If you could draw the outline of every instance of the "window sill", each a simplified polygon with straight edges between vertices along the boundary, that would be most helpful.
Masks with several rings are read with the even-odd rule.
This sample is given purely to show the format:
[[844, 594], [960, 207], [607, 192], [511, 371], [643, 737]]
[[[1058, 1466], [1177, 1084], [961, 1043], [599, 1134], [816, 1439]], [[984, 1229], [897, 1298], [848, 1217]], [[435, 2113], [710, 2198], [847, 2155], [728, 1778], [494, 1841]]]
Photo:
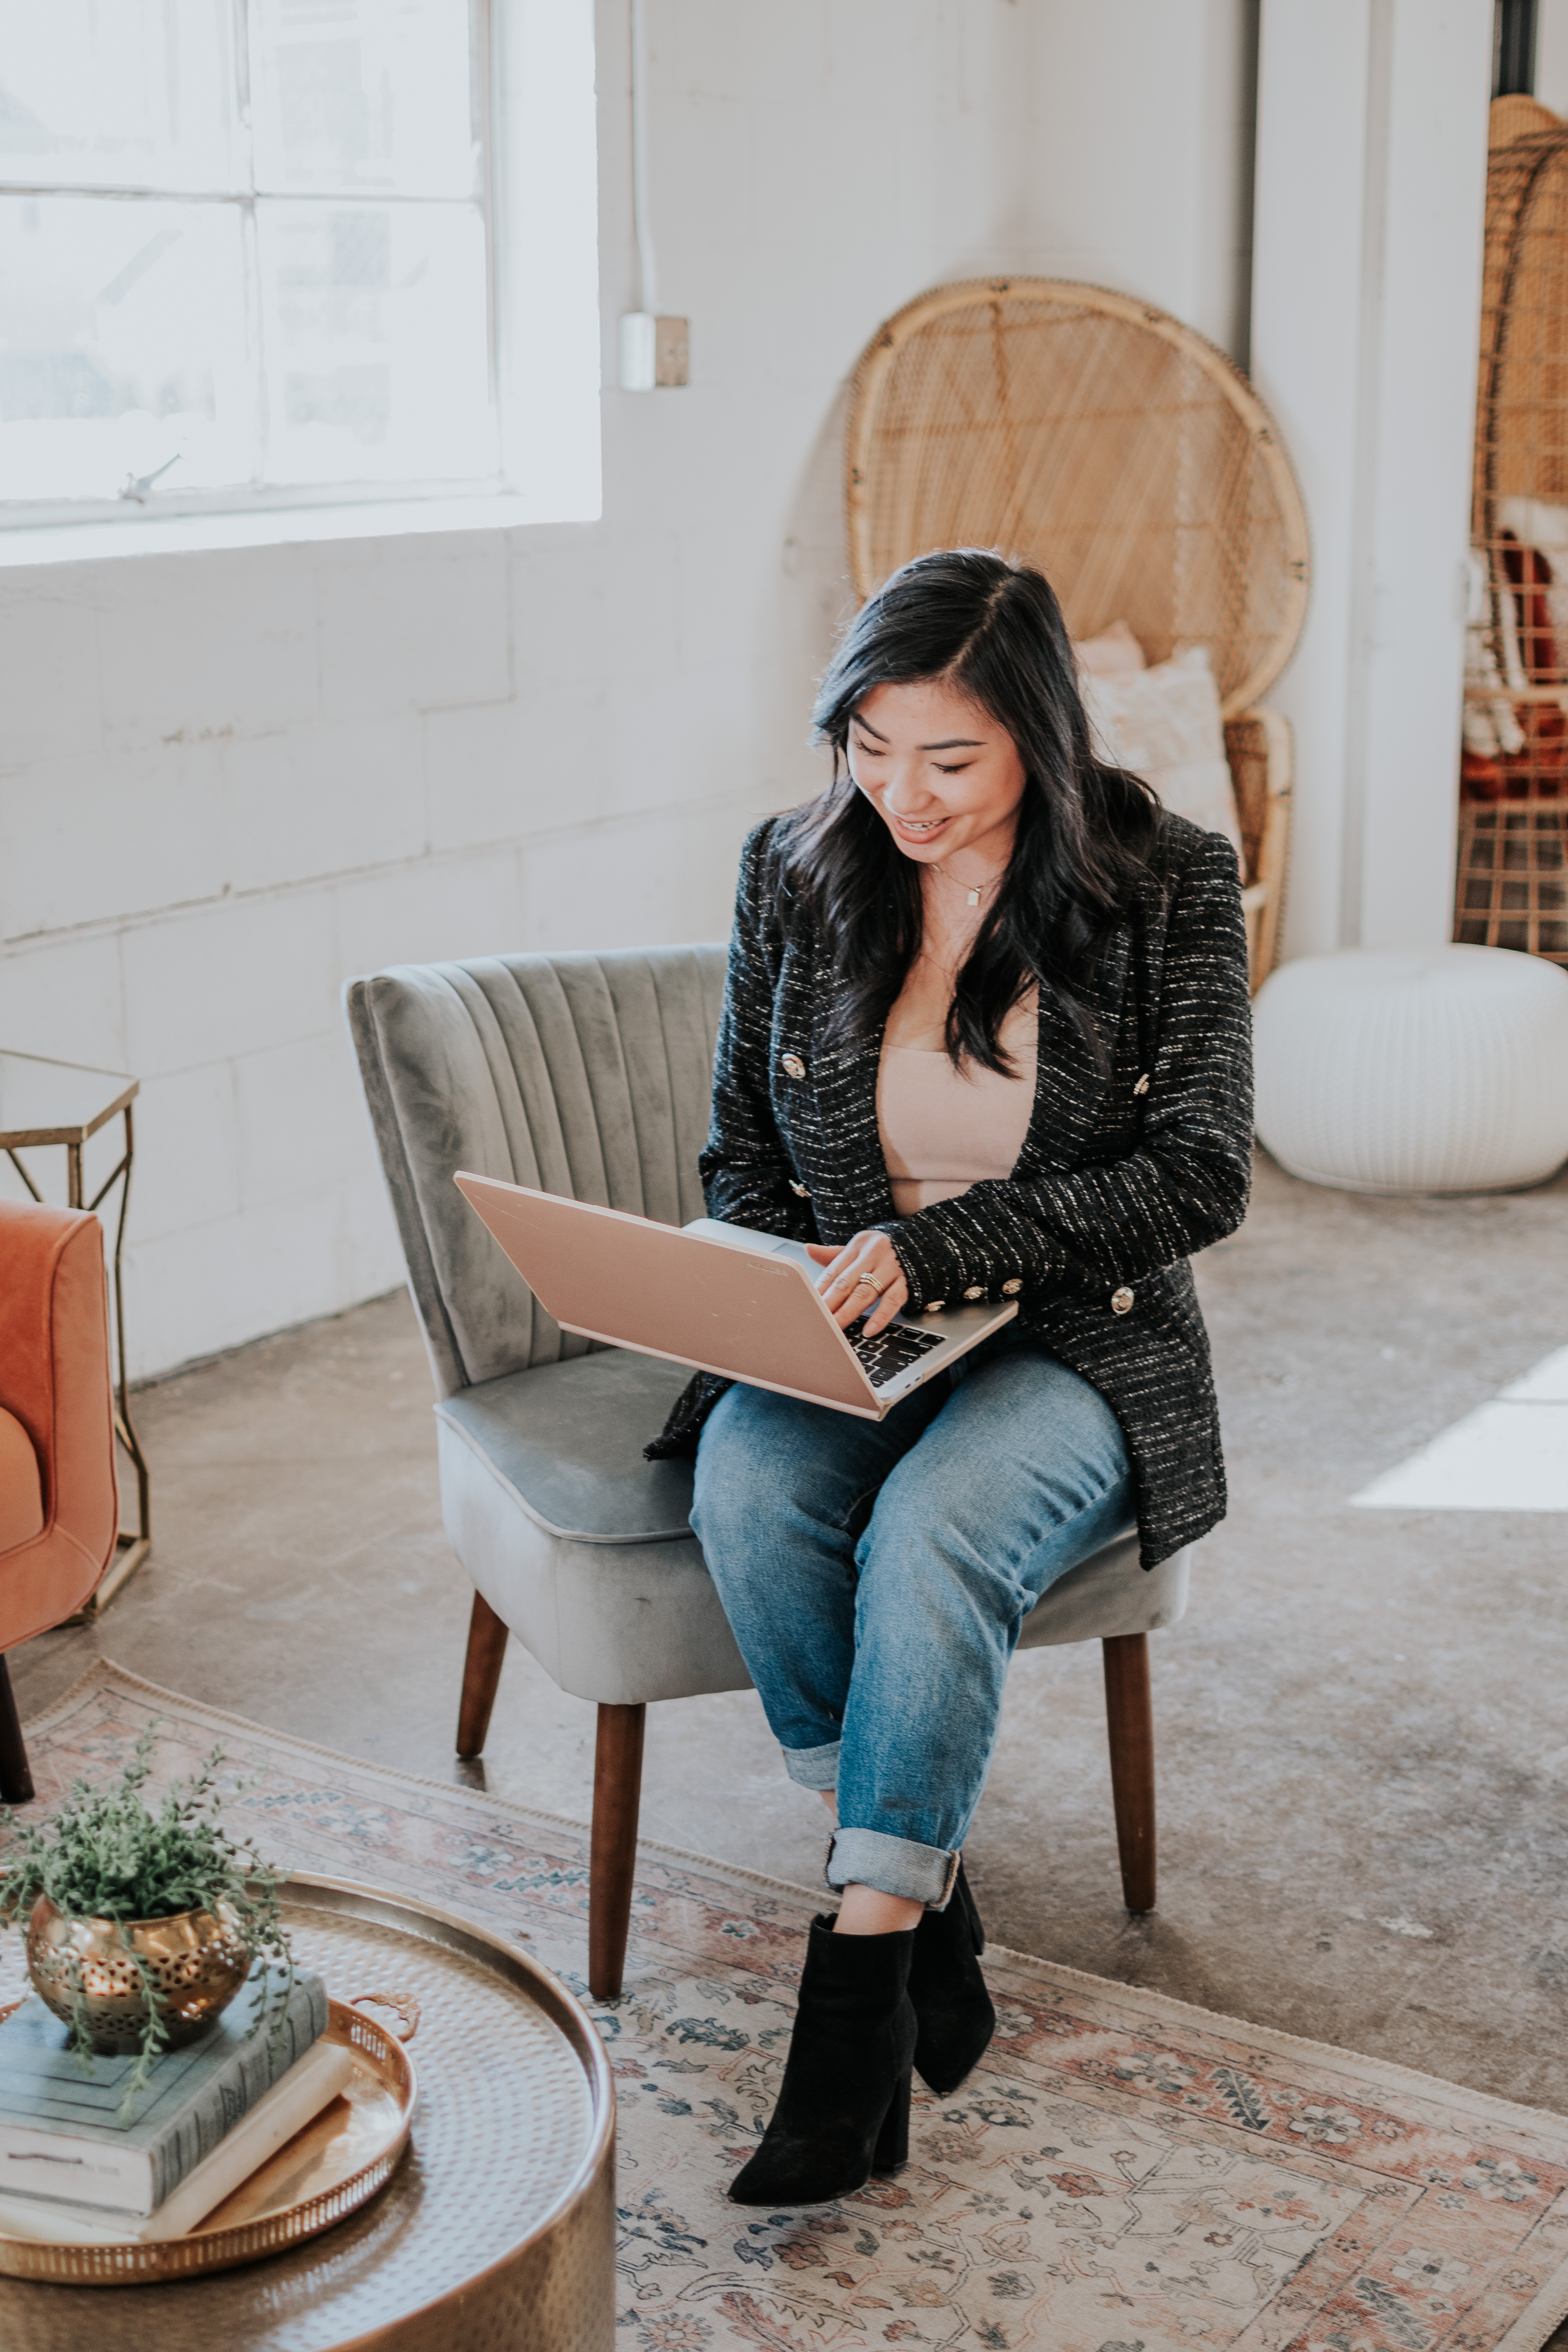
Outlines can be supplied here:
[[0, 569], [132, 556], [282, 546], [326, 541], [350, 541], [430, 533], [500, 530], [542, 522], [597, 520], [601, 509], [588, 512], [582, 499], [550, 503], [510, 492], [172, 515], [141, 514], [114, 519], [0, 528]]

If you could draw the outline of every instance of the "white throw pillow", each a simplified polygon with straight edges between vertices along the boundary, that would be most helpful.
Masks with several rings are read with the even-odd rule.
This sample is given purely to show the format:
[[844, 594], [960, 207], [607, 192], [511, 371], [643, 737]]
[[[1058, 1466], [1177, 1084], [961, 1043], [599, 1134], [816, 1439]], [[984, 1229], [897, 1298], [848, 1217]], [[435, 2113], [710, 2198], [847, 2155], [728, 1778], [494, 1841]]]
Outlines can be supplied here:
[[1164, 806], [1205, 829], [1221, 833], [1241, 855], [1241, 839], [1232, 780], [1226, 757], [1221, 710], [1207, 649], [1199, 646], [1145, 670], [1108, 677], [1079, 669], [1079, 685], [1098, 754], [1106, 761], [1139, 775], [1153, 787]]
[[1144, 671], [1148, 667], [1143, 649], [1125, 620], [1118, 619], [1094, 637], [1074, 641], [1073, 651], [1079, 669], [1102, 678]]
[[1512, 596], [1495, 593], [1489, 586], [1485, 548], [1472, 547], [1469, 557], [1463, 731], [1464, 749], [1484, 759], [1519, 753], [1525, 740], [1513, 708], [1505, 692], [1503, 677], [1491, 639], [1494, 622], [1500, 634], [1508, 673], [1519, 688], [1525, 684], [1519, 649]]

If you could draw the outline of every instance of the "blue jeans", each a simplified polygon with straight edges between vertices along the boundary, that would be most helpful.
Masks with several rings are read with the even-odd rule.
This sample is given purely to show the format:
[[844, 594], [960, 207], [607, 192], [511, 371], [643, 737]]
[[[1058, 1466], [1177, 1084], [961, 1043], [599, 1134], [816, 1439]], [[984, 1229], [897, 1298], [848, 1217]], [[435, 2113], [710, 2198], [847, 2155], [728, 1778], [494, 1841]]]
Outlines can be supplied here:
[[838, 1821], [826, 1874], [834, 1886], [860, 1884], [941, 1908], [989, 1769], [1007, 1667], [1026, 1615], [1055, 1580], [1130, 1528], [1135, 1516], [1126, 1446], [1115, 1414], [1094, 1389], [1029, 1339], [1006, 1328], [874, 1423], [741, 1384], [727, 1391], [704, 1426], [697, 1461], [691, 1522], [792, 1779], [812, 1790], [837, 1790]]

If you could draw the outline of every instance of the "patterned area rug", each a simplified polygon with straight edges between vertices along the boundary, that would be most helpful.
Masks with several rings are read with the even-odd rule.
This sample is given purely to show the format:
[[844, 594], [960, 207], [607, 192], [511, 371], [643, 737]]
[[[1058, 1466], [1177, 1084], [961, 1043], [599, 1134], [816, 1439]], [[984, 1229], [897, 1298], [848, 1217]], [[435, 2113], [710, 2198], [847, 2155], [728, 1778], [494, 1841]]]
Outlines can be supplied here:
[[[620, 2108], [620, 2318], [626, 2352], [844, 2352], [900, 2346], [1082, 2352], [1537, 2352], [1568, 2310], [1568, 2120], [1009, 1953], [987, 1957], [1002, 2026], [988, 2063], [954, 2098], [917, 2097], [909, 2168], [837, 2204], [750, 2216], [722, 2194], [770, 2112], [782, 2066], [805, 1927], [821, 1897], [648, 1843], [641, 1852], [626, 1998], [595, 2011], [614, 2056]], [[75, 1774], [105, 1775], [157, 1717], [160, 1780], [185, 1769], [217, 1739], [254, 1789], [237, 1804], [272, 1859], [428, 1897], [521, 1941], [584, 1997], [587, 1836], [581, 1825], [354, 1761], [202, 1707], [100, 1663], [26, 1735], [42, 1800], [55, 1801]]]

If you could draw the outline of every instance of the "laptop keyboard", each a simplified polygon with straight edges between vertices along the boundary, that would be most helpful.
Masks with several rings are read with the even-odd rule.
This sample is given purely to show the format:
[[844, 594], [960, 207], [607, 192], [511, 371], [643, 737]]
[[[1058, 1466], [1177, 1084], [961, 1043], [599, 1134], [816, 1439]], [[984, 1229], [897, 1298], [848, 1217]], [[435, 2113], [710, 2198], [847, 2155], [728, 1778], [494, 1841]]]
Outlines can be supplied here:
[[879, 1389], [930, 1350], [942, 1345], [945, 1335], [894, 1323], [874, 1337], [851, 1339], [851, 1344], [872, 1385]]

